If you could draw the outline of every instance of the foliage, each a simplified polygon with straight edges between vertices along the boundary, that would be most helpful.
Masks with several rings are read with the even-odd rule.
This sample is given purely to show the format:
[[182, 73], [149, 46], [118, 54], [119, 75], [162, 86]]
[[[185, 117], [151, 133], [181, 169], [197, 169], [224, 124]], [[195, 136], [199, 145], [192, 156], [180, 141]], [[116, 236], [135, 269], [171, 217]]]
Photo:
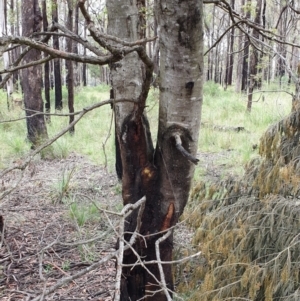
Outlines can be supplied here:
[[194, 291], [188, 300], [237, 300], [241, 299], [257, 301], [264, 300], [272, 301], [279, 300], [298, 300], [299, 278], [300, 247], [298, 230], [300, 226], [299, 207], [300, 188], [299, 183], [299, 151], [298, 142], [300, 122], [300, 110], [293, 112], [275, 124], [271, 125], [262, 137], [259, 150], [261, 157], [251, 161], [247, 164], [246, 173], [240, 181], [229, 177], [222, 182], [207, 184], [201, 181], [194, 189], [192, 195], [192, 201], [194, 209], [189, 218], [191, 224], [195, 229], [194, 241], [202, 251], [204, 257], [195, 269], [191, 271], [192, 275], [188, 284], [182, 290]]

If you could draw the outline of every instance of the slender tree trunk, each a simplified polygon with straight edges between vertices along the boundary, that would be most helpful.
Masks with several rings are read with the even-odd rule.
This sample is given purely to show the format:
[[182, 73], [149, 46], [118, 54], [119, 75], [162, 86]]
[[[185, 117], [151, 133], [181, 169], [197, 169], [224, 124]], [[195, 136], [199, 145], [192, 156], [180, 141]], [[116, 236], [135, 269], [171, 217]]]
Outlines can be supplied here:
[[[257, 77], [258, 71], [259, 65], [258, 67], [259, 59], [259, 53], [257, 49], [253, 47], [252, 46], [252, 50], [250, 58], [250, 72], [249, 85], [248, 94], [247, 111], [251, 113], [253, 94], [254, 88], [257, 88], [259, 84], [259, 80]], [[259, 27], [261, 23], [260, 21], [261, 19], [262, 4], [262, 0], [257, 0], [254, 23], [255, 22]], [[259, 33], [256, 29], [252, 29], [252, 37], [257, 40], [259, 39]]]
[[[212, 49], [210, 59], [210, 68], [209, 66], [210, 72], [210, 78], [211, 80], [215, 79], [216, 76], [214, 72], [214, 62], [216, 65], [216, 48], [214, 49]], [[212, 18], [212, 29], [210, 30], [211, 34], [211, 45], [213, 45], [215, 41], [214, 35], [215, 33], [215, 13], [216, 9], [214, 5], [213, 7]]]
[[[249, 70], [249, 41], [247, 36], [245, 36], [244, 45], [244, 51], [242, 67], [242, 83], [241, 88], [242, 92], [247, 92], [248, 87], [248, 83], [249, 77], [248, 78]], [[246, 13], [246, 18], [248, 18], [249, 19], [251, 15], [250, 9], [248, 9]], [[247, 5], [251, 6], [251, 0], [247, 0]]]
[[[78, 62], [73, 62], [73, 71], [74, 75], [73, 76], [74, 80], [74, 84], [75, 86], [79, 86], [80, 85], [79, 66]], [[77, 36], [79, 32], [79, 8], [78, 3], [76, 3], [75, 8], [74, 32]], [[73, 46], [73, 52], [77, 54], [78, 54], [78, 46], [77, 42], [74, 41], [72, 44]]]
[[[83, 86], [87, 86], [87, 65], [88, 64], [84, 63], [82, 65], [82, 80]], [[84, 46], [83, 56], [87, 55], [86, 54], [86, 49]]]
[[[228, 85], [232, 85], [233, 74], [234, 58], [234, 41], [235, 27], [233, 27], [230, 31], [230, 37], [229, 54], [229, 63], [227, 71], [227, 83]], [[231, 0], [231, 6], [233, 10], [234, 8], [234, 0]]]
[[[54, 58], [54, 77], [55, 97], [55, 109], [58, 110], [62, 110], [63, 105], [62, 100], [62, 91], [61, 74], [60, 63], [60, 59], [56, 58], [55, 60]], [[58, 22], [58, 5], [57, 0], [52, 0], [52, 18], [53, 22]], [[53, 46], [55, 49], [59, 49], [59, 40], [58, 36], [54, 35], [53, 38]]]
[[[67, 78], [66, 78], [68, 93], [68, 103], [69, 113], [74, 113], [74, 90], [73, 69], [73, 63], [70, 59], [66, 62], [67, 70]], [[67, 23], [67, 27], [71, 32], [73, 29], [73, 4], [72, 0], [68, 0], [68, 12]], [[67, 49], [65, 49], [69, 52], [72, 52], [72, 39], [67, 39]], [[71, 123], [74, 121], [74, 117], [72, 114], [69, 118], [69, 123]], [[72, 134], [73, 134], [75, 130], [74, 126], [68, 131]]]
[[[51, 109], [50, 92], [50, 63], [48, 62], [47, 61], [44, 65], [44, 85], [45, 105], [45, 111], [46, 113], [50, 113]], [[48, 29], [48, 22], [47, 13], [46, 0], [42, 0], [42, 5], [43, 25], [43, 31], [47, 31]], [[46, 115], [46, 117], [45, 118], [48, 123], [50, 123], [51, 119], [50, 115]]]
[[[43, 102], [41, 94], [42, 78], [42, 68], [39, 64], [22, 70], [22, 83], [24, 95], [24, 104], [27, 117], [31, 117], [26, 119], [27, 126], [28, 138], [34, 147], [38, 146], [44, 139], [48, 138], [44, 115], [34, 115], [38, 112], [43, 112]], [[38, 0], [30, 0], [26, 1], [22, 1], [22, 28], [24, 36], [31, 36], [33, 32], [38, 32], [41, 30], [42, 22], [42, 15], [39, 7]], [[41, 55], [40, 51], [32, 48], [25, 56], [23, 60], [24, 64], [40, 59]]]
[[[0, 36], [8, 34], [7, 33], [7, 21], [6, 23], [7, 15], [7, 4], [6, 0], [0, 0]], [[10, 103], [11, 95], [13, 92], [13, 81], [11, 77], [7, 82], [6, 84], [7, 98], [7, 104], [9, 110], [10, 108]], [[4, 68], [9, 68], [10, 62], [9, 54], [8, 52], [4, 52], [3, 55]]]
[[[11, 23], [11, 35], [18, 35], [18, 31], [16, 27], [17, 25], [18, 27], [18, 3], [14, 3], [16, 2], [13, 0], [11, 0], [10, 3], [10, 12], [12, 20], [10, 23]], [[19, 90], [18, 89], [19, 71], [15, 71], [14, 73], [13, 71], [13, 90], [15, 91]], [[14, 62], [18, 56], [19, 54], [19, 46], [11, 51], [11, 61]]]
[[[284, 43], [286, 42], [286, 36], [288, 29], [288, 9], [285, 9], [282, 14], [278, 24], [277, 25], [278, 32], [281, 38], [282, 43], [278, 44], [278, 59], [276, 76], [280, 77], [279, 78], [279, 82], [281, 88], [282, 82], [282, 78], [285, 74], [285, 68], [287, 51], [287, 47]], [[286, 5], [285, 1], [280, 1], [280, 10], [282, 10]]]
[[[225, 70], [224, 85], [224, 89], [227, 89], [228, 83], [228, 76], [229, 64], [230, 48], [230, 31], [226, 36], [227, 40], [226, 45], [227, 43], [227, 55], [225, 55]], [[228, 26], [230, 26], [230, 20], [228, 16]]]
[[[87, 65], [88, 64], [84, 63], [82, 65], [82, 80], [83, 86], [87, 86]], [[86, 26], [84, 26], [83, 31], [84, 35], [84, 39], [86, 39]], [[83, 50], [83, 54], [85, 57], [86, 53], [86, 47], [84, 47]], [[87, 11], [88, 9], [88, 0], [87, 1]]]

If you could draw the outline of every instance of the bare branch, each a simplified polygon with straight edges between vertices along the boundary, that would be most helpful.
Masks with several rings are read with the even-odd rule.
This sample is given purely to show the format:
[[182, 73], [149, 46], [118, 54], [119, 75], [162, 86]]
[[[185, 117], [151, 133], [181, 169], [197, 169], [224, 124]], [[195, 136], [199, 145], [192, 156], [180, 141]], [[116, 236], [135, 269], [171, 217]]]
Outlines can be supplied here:
[[224, 31], [224, 32], [216, 41], [204, 54], [204, 56], [212, 50], [222, 39], [226, 34], [229, 31], [234, 27], [239, 25], [238, 24], [243, 22], [244, 21], [239, 21], [233, 24]]
[[81, 44], [88, 49], [94, 53], [99, 56], [103, 56], [105, 55], [99, 48], [94, 46], [86, 40], [75, 34], [71, 31], [66, 28], [60, 24], [54, 22], [53, 24], [56, 28], [60, 30], [66, 34], [72, 39], [77, 42]]
[[[120, 254], [120, 249], [119, 249], [103, 257], [102, 259], [77, 273], [71, 276], [67, 276], [62, 278], [55, 283], [54, 285], [47, 289], [46, 289], [42, 292], [43, 296], [46, 296], [52, 293], [60, 287], [67, 284], [92, 271], [96, 269], [103, 264], [112, 259]], [[145, 203], [146, 199], [145, 197], [144, 197], [134, 204], [127, 204], [131, 206], [125, 206], [122, 211], [123, 218], [125, 218], [126, 214], [132, 210], [136, 209], [144, 203]], [[30, 300], [33, 301], [39, 301], [41, 297], [41, 295], [40, 295]], [[124, 248], [123, 251], [124, 251], [130, 248], [130, 245], [127, 244]]]
[[169, 293], [166, 283], [164, 272], [163, 268], [161, 263], [160, 252], [159, 244], [163, 241], [167, 239], [172, 233], [172, 230], [169, 230], [168, 232], [161, 237], [155, 242], [155, 246], [156, 256], [158, 263], [157, 262], [160, 275], [162, 290], [163, 290], [168, 301], [172, 301], [172, 299]]
[[33, 66], [35, 66], [41, 64], [42, 64], [51, 60], [52, 58], [53, 57], [49, 56], [48, 57], [40, 59], [40, 60], [29, 62], [31, 63], [26, 64], [16, 67], [12, 67], [8, 69], [4, 69], [0, 70], [0, 74], [9, 73], [7, 72], [12, 72], [23, 69]]
[[[124, 252], [124, 238], [123, 240], [124, 233], [124, 229], [126, 213], [129, 209], [133, 210], [132, 208], [136, 207], [136, 208], [141, 205], [141, 207], [138, 214], [138, 220], [141, 221], [141, 217], [145, 207], [146, 198], [145, 196], [133, 205], [135, 206], [127, 206], [133, 204], [127, 204], [123, 209], [121, 213], [123, 213], [123, 218], [121, 221], [119, 228], [119, 253], [117, 259], [117, 270], [116, 275], [115, 292], [114, 301], [119, 301], [120, 299], [121, 287], [122, 267]], [[136, 235], [135, 237], [133, 234], [129, 243], [131, 246], [135, 241]], [[137, 224], [136, 231], [134, 232], [138, 232], [142, 222], [138, 222]]]
[[89, 31], [90, 31], [91, 35], [96, 42], [104, 48], [111, 52], [113, 54], [117, 56], [122, 55], [122, 49], [119, 48], [121, 47], [111, 46], [113, 45], [107, 43], [107, 40], [110, 40], [119, 44], [123, 46], [133, 47], [134, 46], [143, 45], [148, 42], [150, 42], [156, 39], [156, 37], [148, 38], [139, 40], [132, 42], [128, 42], [113, 36], [105, 34], [99, 31], [95, 26], [89, 14], [84, 5], [86, 1], [87, 0], [79, 0], [78, 4], [81, 11], [87, 23]]
[[190, 161], [196, 165], [199, 161], [200, 160], [196, 158], [192, 155], [186, 150], [184, 148], [182, 145], [182, 143], [180, 135], [177, 133], [175, 133], [174, 136], [176, 143], [176, 147], [180, 153]]

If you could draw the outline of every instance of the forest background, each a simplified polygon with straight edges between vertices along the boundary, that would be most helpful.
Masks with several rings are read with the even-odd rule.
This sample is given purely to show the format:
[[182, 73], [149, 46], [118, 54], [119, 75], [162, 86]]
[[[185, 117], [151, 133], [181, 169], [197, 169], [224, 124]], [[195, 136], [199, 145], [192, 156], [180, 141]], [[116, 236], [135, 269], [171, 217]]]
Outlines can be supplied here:
[[[297, 111], [298, 89], [299, 36], [298, 32], [299, 10], [298, 4], [293, 1], [248, 1], [239, 3], [222, 1], [205, 1], [204, 10], [204, 67], [203, 74], [205, 79], [200, 136], [197, 156], [200, 161], [195, 173], [194, 183], [206, 182], [206, 198], [221, 199], [221, 191], [209, 188], [222, 180], [226, 181], [228, 174], [234, 178], [243, 177], [245, 164], [262, 156], [264, 151], [260, 147], [260, 138], [267, 126], [283, 119], [292, 109]], [[79, 111], [88, 106], [93, 106], [101, 100], [109, 99], [110, 76], [108, 67], [77, 63], [65, 63], [56, 58], [45, 64], [42, 81], [46, 113], [53, 113], [46, 116], [47, 136], [53, 137], [74, 119], [68, 113]], [[22, 76], [13, 63], [20, 55], [20, 47], [12, 47], [9, 52], [4, 50], [3, 57], [2, 84], [5, 89], [1, 94], [1, 148], [1, 163], [3, 170], [11, 163], [22, 165], [31, 147], [26, 138], [38, 149], [41, 141], [32, 140], [24, 122], [24, 108], [22, 92]], [[75, 127], [71, 126], [65, 131], [71, 133], [61, 137], [53, 143], [51, 148], [41, 154], [41, 158], [49, 160], [66, 159], [73, 153], [86, 155], [93, 162], [105, 167], [105, 172], [112, 173], [114, 169], [115, 157], [115, 149], [113, 113], [110, 106], [89, 112]], [[73, 212], [85, 211], [79, 201], [72, 198], [76, 193], [70, 188], [74, 169], [62, 169], [58, 179], [52, 179], [53, 184], [47, 197], [49, 202], [62, 203], [78, 225], [80, 219], [94, 219], [94, 210], [88, 209], [87, 218]], [[68, 20], [73, 20], [66, 25], [85, 39], [89, 39], [86, 23], [79, 11], [78, 5], [70, 9], [71, 1], [41, 1], [44, 18], [63, 24]], [[19, 1], [2, 1], [2, 35], [20, 35], [22, 30], [21, 21], [21, 7]], [[146, 45], [147, 54], [156, 62], [158, 53], [156, 40], [150, 41], [152, 37], [159, 34], [152, 8], [154, 4], [147, 0], [139, 9], [145, 20], [144, 30], [145, 36], [151, 38]], [[146, 112], [151, 126], [152, 140], [156, 142], [159, 89], [161, 84], [158, 65], [154, 65], [154, 78], [147, 102]], [[86, 1], [87, 10], [101, 31], [105, 33], [107, 25], [107, 12], [103, 2]], [[57, 39], [53, 38], [53, 48], [68, 52], [69, 48], [80, 56], [89, 55], [89, 50], [82, 45], [74, 43], [70, 45], [64, 36]], [[221, 297], [223, 293], [229, 295], [234, 293], [221, 289], [228, 285], [209, 287], [208, 283], [212, 281], [206, 269], [206, 276], [202, 276], [206, 291], [212, 290], [212, 297], [216, 288]], [[285, 280], [283, 273], [292, 274], [287, 258], [278, 269], [284, 284]], [[201, 198], [193, 199], [186, 210], [185, 217], [192, 216]], [[3, 200], [14, 191], [9, 185], [3, 184]], [[259, 295], [259, 289], [265, 286], [264, 291], [272, 290], [266, 282], [269, 276], [259, 284], [255, 283]], [[199, 279], [194, 283], [193, 291], [188, 294], [197, 299]], [[274, 299], [278, 294], [279, 288], [274, 289], [274, 279], [270, 280]], [[296, 279], [293, 288], [285, 289], [287, 295], [297, 290]], [[256, 268], [238, 271], [243, 275], [252, 273]], [[198, 236], [194, 239], [193, 252], [200, 244]], [[253, 289], [251, 284], [246, 297], [254, 296]], [[32, 165], [30, 173], [36, 173], [38, 163]], [[7, 71], [13, 71], [13, 76], [6, 81]], [[115, 181], [115, 193], [121, 190], [120, 185]], [[190, 223], [199, 228], [199, 222], [192, 219]], [[213, 269], [216, 259], [208, 264]], [[290, 241], [294, 242], [295, 238], [293, 231]], [[182, 283], [182, 273], [177, 280]], [[207, 254], [206, 260], [211, 260]]]

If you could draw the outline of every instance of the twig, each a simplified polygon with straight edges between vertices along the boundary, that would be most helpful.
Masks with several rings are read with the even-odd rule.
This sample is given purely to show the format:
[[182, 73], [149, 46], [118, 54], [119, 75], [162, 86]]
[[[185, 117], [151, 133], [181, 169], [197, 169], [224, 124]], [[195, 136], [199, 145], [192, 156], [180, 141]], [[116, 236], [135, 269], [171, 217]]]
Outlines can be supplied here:
[[169, 230], [168, 232], [158, 239], [155, 243], [155, 248], [157, 260], [158, 261], [157, 263], [160, 275], [161, 283], [162, 290], [163, 290], [168, 301], [172, 301], [172, 299], [170, 295], [166, 284], [165, 277], [163, 269], [161, 262], [160, 253], [159, 244], [165, 240], [171, 235], [172, 231], [173, 230]]
[[106, 144], [108, 140], [111, 135], [111, 131], [113, 122], [113, 111], [111, 115], [110, 125], [107, 136], [106, 136], [105, 140], [102, 144], [103, 151], [105, 159], [105, 163], [104, 165], [107, 172], [107, 161], [106, 148], [105, 150]]
[[[167, 261], [161, 261], [155, 260], [147, 261], [143, 261], [144, 264], [148, 265], [153, 264], [157, 264], [159, 263], [163, 265], [176, 264], [185, 262], [193, 258], [200, 256], [202, 252], [200, 251], [192, 255], [188, 256], [185, 257], [177, 260]], [[122, 265], [128, 267], [132, 266], [136, 266], [138, 264], [124, 264]], [[140, 265], [139, 263], [138, 265]]]
[[198, 164], [199, 161], [200, 160], [190, 154], [187, 150], [186, 151], [182, 145], [182, 143], [181, 138], [179, 134], [174, 134], [174, 136], [176, 143], [176, 148], [180, 151], [182, 155], [188, 159], [190, 161], [196, 165]]
[[40, 279], [44, 282], [46, 281], [45, 277], [43, 275], [43, 259], [44, 251], [42, 250], [43, 251], [39, 253], [41, 253], [39, 257], [39, 273]]
[[[119, 250], [115, 250], [117, 251], [112, 252], [104, 257], [102, 259], [86, 268], [71, 276], [64, 277], [59, 280], [53, 285], [42, 293], [42, 295], [40, 295], [32, 299], [31, 301], [39, 301], [42, 296], [46, 296], [52, 293], [62, 286], [65, 285], [94, 270], [108, 261], [118, 256], [119, 252]], [[144, 197], [134, 204], [129, 204], [124, 207], [122, 211], [124, 215], [128, 214], [128, 210], [133, 210], [138, 208], [142, 203], [146, 201], [146, 197]], [[131, 246], [127, 243], [124, 247], [124, 251], [130, 248]]]
[[[117, 259], [117, 271], [116, 275], [115, 292], [114, 301], [119, 301], [120, 299], [121, 287], [122, 267], [124, 252], [124, 230], [125, 220], [128, 210], [126, 207], [127, 205], [133, 205], [131, 204], [127, 204], [123, 209], [121, 213], [123, 213], [123, 219], [121, 220], [121, 224], [119, 227], [119, 253]], [[136, 237], [135, 233], [139, 232], [141, 225], [141, 219], [145, 206], [146, 198], [144, 195], [144, 197], [134, 204], [135, 206], [138, 202], [141, 205], [138, 213], [136, 229], [131, 237], [129, 244], [131, 246], [133, 245], [136, 239]]]

